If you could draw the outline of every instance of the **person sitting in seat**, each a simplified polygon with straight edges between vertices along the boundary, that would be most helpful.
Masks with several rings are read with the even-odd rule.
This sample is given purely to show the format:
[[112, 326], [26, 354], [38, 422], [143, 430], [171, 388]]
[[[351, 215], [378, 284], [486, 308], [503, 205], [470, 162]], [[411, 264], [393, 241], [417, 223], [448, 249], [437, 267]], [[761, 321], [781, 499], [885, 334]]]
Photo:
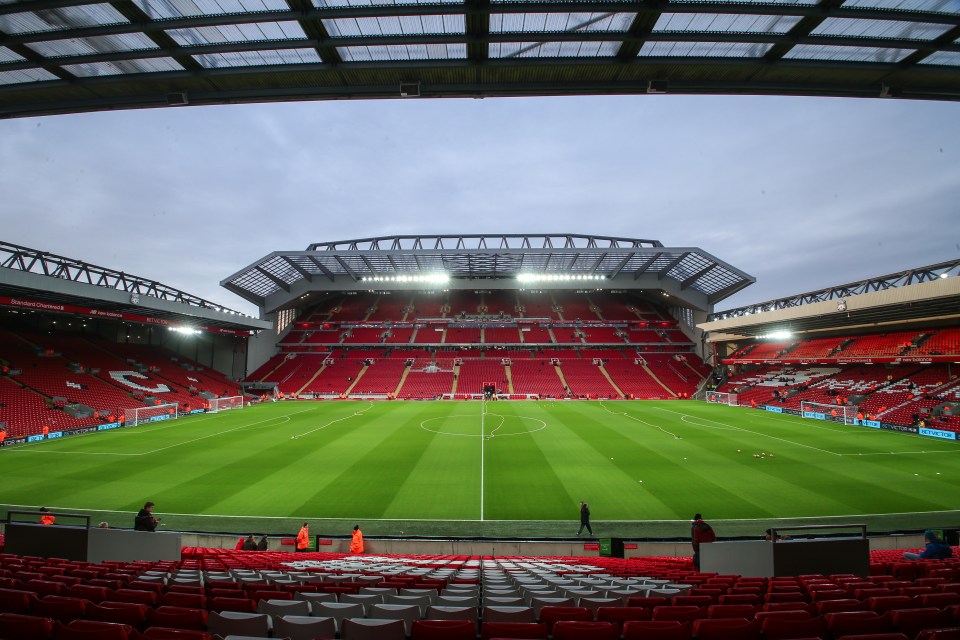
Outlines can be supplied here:
[[911, 560], [924, 559], [944, 559], [953, 558], [952, 548], [941, 540], [934, 531], [928, 530], [924, 534], [926, 545], [924, 551], [920, 553], [904, 552], [904, 558]]

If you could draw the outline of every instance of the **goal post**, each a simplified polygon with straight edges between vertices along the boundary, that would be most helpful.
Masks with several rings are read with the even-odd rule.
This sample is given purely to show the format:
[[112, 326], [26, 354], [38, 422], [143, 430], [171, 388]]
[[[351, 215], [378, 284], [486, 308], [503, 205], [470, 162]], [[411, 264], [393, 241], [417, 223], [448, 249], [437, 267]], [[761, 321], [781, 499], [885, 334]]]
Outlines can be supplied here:
[[729, 406], [738, 406], [738, 394], [734, 393], [711, 391], [705, 391], [702, 399], [708, 403], [725, 404]]
[[804, 418], [840, 422], [851, 425], [857, 424], [858, 405], [841, 405], [808, 401], [801, 401], [801, 416]]
[[135, 426], [146, 423], [175, 419], [179, 417], [179, 403], [168, 403], [157, 405], [144, 407], [128, 408], [124, 409], [124, 421], [123, 423], [125, 427]]
[[230, 397], [209, 399], [209, 406], [208, 413], [215, 413], [226, 410], [244, 408], [243, 396], [232, 396]]

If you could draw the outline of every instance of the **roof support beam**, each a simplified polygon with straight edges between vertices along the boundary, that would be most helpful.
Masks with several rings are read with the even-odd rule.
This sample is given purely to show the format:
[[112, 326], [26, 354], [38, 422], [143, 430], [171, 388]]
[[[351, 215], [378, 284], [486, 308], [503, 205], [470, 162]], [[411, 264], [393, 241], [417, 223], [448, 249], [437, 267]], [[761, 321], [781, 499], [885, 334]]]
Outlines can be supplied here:
[[694, 284], [699, 279], [718, 266], [718, 263], [713, 263], [696, 272], [681, 282], [681, 290], [685, 290]]
[[[306, 35], [320, 43], [324, 43], [330, 36], [325, 26], [309, 0], [286, 0], [288, 6], [298, 14], [297, 20]], [[335, 47], [324, 44], [319, 44], [314, 47], [320, 57], [325, 63], [334, 64], [342, 62], [342, 58]]]
[[305, 270], [301, 267], [288, 256], [282, 256], [285, 263], [286, 263], [295, 270], [305, 279], [309, 282], [313, 283], [313, 275]]
[[286, 282], [259, 266], [256, 266], [254, 269], [269, 279], [286, 292], [290, 293], [290, 286]]
[[335, 280], [335, 275], [327, 268], [322, 264], [313, 256], [308, 256], [311, 262], [332, 282], [336, 281]]
[[490, 0], [465, 0], [465, 27], [467, 38], [467, 59], [476, 64], [483, 64], [489, 57], [489, 45], [488, 38], [490, 34]]
[[770, 48], [764, 56], [764, 59], [771, 62], [783, 59], [786, 54], [792, 49], [801, 38], [808, 36], [829, 17], [827, 11], [843, 4], [844, 0], [820, 0], [815, 7], [823, 11], [822, 15], [818, 16], [807, 16], [803, 18], [791, 28], [787, 35], [796, 39], [793, 43], [783, 42], [777, 44]]
[[[158, 47], [173, 52], [169, 54], [184, 68], [190, 70], [199, 70], [204, 67], [190, 56], [177, 52], [179, 46], [175, 40], [164, 31], [145, 32], [146, 37], [153, 41]], [[117, 0], [110, 3], [114, 8], [132, 23], [141, 23], [150, 22], [151, 18], [138, 6], [130, 0]]]
[[650, 266], [652, 266], [663, 254], [663, 252], [655, 252], [650, 258], [641, 265], [634, 273], [634, 280], [638, 279], [647, 272]]
[[335, 255], [334, 258], [341, 266], [345, 270], [348, 275], [356, 281], [361, 279], [339, 255]]
[[615, 278], [626, 266], [634, 256], [636, 254], [631, 252], [627, 254], [615, 268], [612, 272], [610, 277]]
[[668, 273], [690, 255], [690, 252], [682, 252], [673, 260], [669, 263], [662, 269], [658, 272], [657, 277], [659, 281], [667, 277]]
[[265, 306], [265, 298], [257, 295], [247, 290], [242, 288], [231, 282], [224, 282], [220, 285], [244, 299], [257, 305], [261, 308]]

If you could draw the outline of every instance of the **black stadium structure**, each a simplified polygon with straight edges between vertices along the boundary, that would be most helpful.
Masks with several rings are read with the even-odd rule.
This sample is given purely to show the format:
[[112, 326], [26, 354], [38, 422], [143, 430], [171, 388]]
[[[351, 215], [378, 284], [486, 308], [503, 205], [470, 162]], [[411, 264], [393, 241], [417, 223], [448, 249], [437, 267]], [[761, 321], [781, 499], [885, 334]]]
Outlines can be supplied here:
[[101, 110], [293, 100], [671, 93], [676, 94], [748, 94], [902, 98], [950, 100], [960, 99], [960, 4], [955, 0], [772, 0], [756, 2], [646, 0], [559, 2], [461, 0], [356, 2], [349, 0], [116, 0], [31, 0], [0, 3], [0, 118]]

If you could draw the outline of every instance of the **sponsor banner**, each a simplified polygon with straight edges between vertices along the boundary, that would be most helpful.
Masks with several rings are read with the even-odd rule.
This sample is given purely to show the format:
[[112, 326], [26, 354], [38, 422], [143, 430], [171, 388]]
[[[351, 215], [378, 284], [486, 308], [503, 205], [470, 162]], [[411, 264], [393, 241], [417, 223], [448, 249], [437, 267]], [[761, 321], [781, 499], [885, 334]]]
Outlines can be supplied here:
[[30, 443], [35, 442], [41, 441], [44, 439], [44, 435], [32, 435], [27, 437], [26, 442]]
[[808, 418], [820, 420], [826, 420], [826, 414], [818, 412], [805, 411], [801, 413], [804, 418]]
[[187, 412], [185, 413], [192, 414], [197, 414], [204, 413], [207, 411], [204, 409], [195, 409]]
[[[36, 310], [83, 315], [135, 322], [143, 324], [150, 324], [173, 327], [182, 323], [166, 319], [117, 312], [65, 304], [51, 303], [23, 298], [16, 298], [0, 296], [0, 305]], [[240, 331], [211, 327], [200, 327], [206, 331], [234, 335], [250, 335], [250, 331]]]
[[171, 419], [172, 416], [165, 414], [154, 416], [149, 418], [146, 422], [156, 422]]
[[957, 440], [957, 435], [955, 432], [936, 429], [932, 429], [923, 427], [918, 430], [919, 434], [921, 435], [943, 439], [952, 440]]
[[599, 551], [600, 549], [600, 544], [598, 543], [586, 543], [583, 545], [583, 549], [587, 551]]
[[915, 355], [880, 357], [844, 357], [824, 359], [804, 359], [787, 357], [778, 359], [749, 359], [729, 358], [721, 359], [722, 364], [728, 365], [739, 364], [765, 364], [769, 363], [814, 365], [859, 364], [895, 364], [908, 363], [929, 364], [937, 362], [958, 362], [958, 355]]
[[0, 445], [5, 446], [9, 446], [23, 444], [27, 442], [27, 438], [8, 438], [3, 441]]
[[764, 408], [766, 411], [776, 413], [783, 413], [783, 409], [784, 408], [775, 406], [765, 405]]
[[63, 436], [67, 437], [69, 436], [78, 435], [96, 432], [97, 428], [93, 426], [89, 427], [81, 428], [65, 431], [62, 432]]
[[910, 426], [895, 425], [886, 423], [881, 423], [881, 428], [887, 430], [903, 432], [907, 433], [918, 434], [918, 428]]
[[859, 421], [862, 426], [873, 428], [881, 428], [882, 426], [880, 422], [875, 420], [862, 420], [864, 421]]
[[63, 434], [62, 432], [56, 431], [58, 432], [50, 432], [47, 434], [47, 438], [50, 439], [62, 438]]
[[123, 426], [119, 423], [107, 423], [103, 424], [97, 426], [97, 431], [104, 431], [114, 429]]

